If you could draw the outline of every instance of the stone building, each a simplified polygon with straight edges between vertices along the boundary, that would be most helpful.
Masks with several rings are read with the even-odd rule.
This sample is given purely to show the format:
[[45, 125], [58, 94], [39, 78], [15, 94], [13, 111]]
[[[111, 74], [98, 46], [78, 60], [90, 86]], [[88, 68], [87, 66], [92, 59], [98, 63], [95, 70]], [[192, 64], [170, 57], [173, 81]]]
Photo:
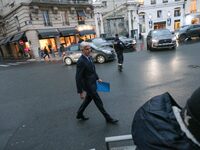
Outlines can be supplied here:
[[56, 53], [57, 53], [61, 44], [67, 46], [71, 44], [77, 43], [80, 38], [84, 39], [89, 38], [95, 37], [95, 26], [93, 8], [88, 0], [0, 0], [0, 47], [1, 51], [0, 55], [3, 55], [4, 58], [11, 58], [20, 59], [25, 50], [30, 49], [34, 58], [39, 58], [39, 54], [38, 49], [44, 49], [45, 46], [48, 50], [52, 49]]
[[105, 33], [108, 35], [114, 35], [114, 33], [120, 33], [120, 30], [124, 35], [127, 33], [132, 36], [133, 35], [137, 37], [140, 32], [145, 38], [150, 30], [157, 29], [166, 28], [172, 31], [179, 29], [180, 27], [184, 25], [196, 23], [200, 23], [200, 0], [186, 0], [188, 1], [182, 0], [123, 0], [125, 1], [117, 0], [93, 0], [94, 11], [95, 15], [95, 20], [97, 35], [100, 35]]

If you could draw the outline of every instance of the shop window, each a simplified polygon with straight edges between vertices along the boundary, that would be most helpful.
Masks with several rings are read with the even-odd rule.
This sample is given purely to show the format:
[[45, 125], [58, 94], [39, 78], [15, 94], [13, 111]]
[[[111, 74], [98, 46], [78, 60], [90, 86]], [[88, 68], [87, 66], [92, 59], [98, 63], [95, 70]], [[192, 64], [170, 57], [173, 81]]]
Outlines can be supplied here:
[[163, 3], [168, 3], [168, 0], [163, 0]]
[[181, 15], [181, 8], [179, 7], [177, 8], [175, 8], [174, 13], [174, 17], [182, 16]]
[[175, 20], [174, 23], [174, 30], [178, 30], [180, 27], [180, 20]]
[[45, 10], [41, 13], [43, 14], [44, 24], [46, 26], [52, 26], [52, 22], [51, 24], [48, 10]]
[[151, 4], [156, 4], [156, 0], [151, 0]]
[[54, 38], [49, 38], [51, 39], [43, 39], [39, 40], [40, 45], [41, 49], [44, 49], [45, 46], [49, 52], [50, 51], [48, 47], [52, 46], [51, 47], [56, 53], [57, 49], [57, 46]]
[[157, 13], [157, 18], [161, 18], [162, 16], [162, 10], [158, 10]]

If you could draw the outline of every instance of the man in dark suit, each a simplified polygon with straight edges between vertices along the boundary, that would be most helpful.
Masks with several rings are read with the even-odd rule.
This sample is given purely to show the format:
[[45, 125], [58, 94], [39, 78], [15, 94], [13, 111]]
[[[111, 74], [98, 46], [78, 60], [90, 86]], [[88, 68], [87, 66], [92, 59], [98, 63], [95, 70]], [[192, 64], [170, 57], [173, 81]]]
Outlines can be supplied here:
[[[89, 118], [84, 116], [83, 113], [86, 108], [93, 99], [95, 103], [95, 104], [101, 113], [102, 113], [106, 120], [106, 122], [114, 124], [118, 122], [118, 120], [112, 118], [106, 111], [103, 106], [103, 103], [100, 97], [97, 92], [97, 88], [96, 81], [101, 82], [103, 81], [98, 77], [98, 76], [95, 69], [95, 65], [93, 64], [92, 59], [90, 55], [91, 49], [89, 43], [85, 42], [82, 42], [80, 45], [80, 49], [82, 50], [82, 54], [77, 63], [76, 79], [77, 91], [80, 95], [80, 98], [84, 100], [77, 113], [77, 114], [76, 118], [79, 119], [84, 120], [88, 120]], [[86, 92], [86, 96], [84, 92], [84, 90]]]

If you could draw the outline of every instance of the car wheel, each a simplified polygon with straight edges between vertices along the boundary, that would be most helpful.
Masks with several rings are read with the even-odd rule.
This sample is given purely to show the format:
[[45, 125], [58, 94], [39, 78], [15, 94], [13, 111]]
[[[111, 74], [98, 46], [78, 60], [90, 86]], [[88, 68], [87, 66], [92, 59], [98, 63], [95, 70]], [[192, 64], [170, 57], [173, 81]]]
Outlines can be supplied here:
[[99, 55], [96, 57], [96, 61], [101, 64], [105, 62], [105, 57], [103, 55]]
[[187, 37], [185, 36], [187, 35], [181, 35], [179, 38], [180, 43], [181, 42], [184, 42]]
[[66, 65], [71, 65], [72, 63], [72, 62], [71, 58], [67, 57], [67, 59], [66, 57], [64, 61]]

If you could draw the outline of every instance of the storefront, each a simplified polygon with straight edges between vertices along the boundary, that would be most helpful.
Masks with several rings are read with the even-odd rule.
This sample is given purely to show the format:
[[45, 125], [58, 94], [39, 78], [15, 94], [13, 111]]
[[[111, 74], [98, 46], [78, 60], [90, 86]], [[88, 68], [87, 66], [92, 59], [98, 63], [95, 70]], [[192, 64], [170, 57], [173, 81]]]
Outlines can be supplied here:
[[78, 32], [76, 28], [60, 28], [58, 29], [59, 31], [61, 36], [60, 37], [60, 43], [64, 45], [66, 48], [66, 46], [70, 46], [70, 45], [78, 43]]
[[191, 14], [187, 14], [185, 18], [185, 23], [186, 25], [195, 24], [200, 24], [200, 13], [195, 13]]
[[25, 55], [26, 53], [29, 54], [29, 58], [31, 55], [30, 46], [27, 39], [25, 35], [25, 32], [23, 32], [15, 34], [10, 42], [11, 47], [13, 52], [14, 57], [17, 58], [23, 58], [27, 55]]
[[87, 25], [80, 25], [82, 26], [78, 26], [77, 29], [79, 33], [79, 38], [83, 39], [84, 40], [91, 39], [96, 37], [96, 33], [93, 26]]
[[38, 31], [37, 29], [39, 39], [40, 47], [40, 49], [44, 49], [46, 47], [49, 52], [50, 52], [50, 48], [55, 52], [57, 52], [57, 48], [56, 37], [59, 37], [60, 35], [57, 29], [39, 29]]
[[13, 58], [14, 57], [13, 54], [10, 44], [11, 39], [12, 41], [13, 36], [8, 36], [8, 37], [2, 40], [0, 46], [1, 44], [1, 48], [4, 58]]
[[154, 29], [165, 29], [166, 27], [166, 21], [162, 21], [164, 22], [158, 22], [154, 23]]

